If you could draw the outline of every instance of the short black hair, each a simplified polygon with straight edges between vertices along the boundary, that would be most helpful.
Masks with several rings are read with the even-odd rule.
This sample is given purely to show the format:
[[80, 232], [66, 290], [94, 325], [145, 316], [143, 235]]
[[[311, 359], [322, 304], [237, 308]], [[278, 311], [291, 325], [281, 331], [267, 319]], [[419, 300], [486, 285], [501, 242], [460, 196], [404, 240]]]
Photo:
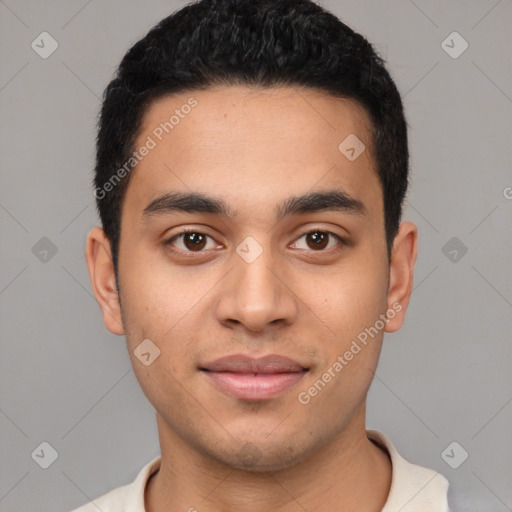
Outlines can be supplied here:
[[384, 200], [385, 234], [389, 259], [402, 214], [402, 204], [408, 188], [409, 162], [407, 128], [400, 95], [394, 82], [374, 48], [363, 36], [355, 32], [334, 15], [310, 0], [201, 0], [189, 4], [159, 22], [125, 54], [113, 79], [104, 90], [102, 109], [99, 117], [94, 185], [98, 210], [104, 231], [111, 244], [116, 279], [117, 272], [122, 206], [131, 173], [126, 171], [126, 164], [132, 156], [144, 115], [153, 101], [170, 94], [195, 90], [203, 90], [215, 85], [244, 85], [260, 87], [305, 87], [328, 93], [336, 97], [356, 100], [371, 115], [371, 145]]

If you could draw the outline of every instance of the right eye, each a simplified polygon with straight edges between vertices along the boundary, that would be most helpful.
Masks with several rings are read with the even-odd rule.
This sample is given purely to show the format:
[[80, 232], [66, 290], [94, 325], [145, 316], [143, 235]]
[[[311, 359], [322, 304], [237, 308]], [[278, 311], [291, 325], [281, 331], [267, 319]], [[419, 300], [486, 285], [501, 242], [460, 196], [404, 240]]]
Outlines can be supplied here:
[[[171, 237], [165, 244], [166, 246], [170, 246], [172, 251], [187, 253], [197, 253], [204, 252], [203, 250], [208, 244], [208, 238], [213, 242], [213, 246], [208, 249], [215, 248], [215, 241], [208, 235], [199, 231], [191, 229], [187, 229]], [[175, 241], [180, 241], [176, 246]]]

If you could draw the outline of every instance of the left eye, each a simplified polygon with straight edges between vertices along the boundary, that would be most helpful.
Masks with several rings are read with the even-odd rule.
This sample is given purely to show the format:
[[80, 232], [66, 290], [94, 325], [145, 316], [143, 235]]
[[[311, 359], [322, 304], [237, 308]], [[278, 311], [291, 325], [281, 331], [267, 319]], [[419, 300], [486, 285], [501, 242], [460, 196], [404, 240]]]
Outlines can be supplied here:
[[[335, 239], [335, 241], [339, 243], [344, 241], [339, 236], [333, 233], [319, 230], [315, 230], [304, 234], [298, 240], [305, 238], [306, 243], [310, 247], [299, 247], [300, 249], [311, 250], [319, 250], [330, 249], [331, 247], [336, 245], [336, 243], [329, 245], [329, 239]], [[296, 241], [294, 245], [298, 244]]]

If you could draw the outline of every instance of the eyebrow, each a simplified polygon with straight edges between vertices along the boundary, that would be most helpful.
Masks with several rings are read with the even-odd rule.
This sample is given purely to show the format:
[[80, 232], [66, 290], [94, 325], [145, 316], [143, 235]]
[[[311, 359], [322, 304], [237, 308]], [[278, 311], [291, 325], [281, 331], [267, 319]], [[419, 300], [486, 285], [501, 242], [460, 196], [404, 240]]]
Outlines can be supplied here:
[[[319, 192], [313, 192], [298, 196], [293, 196], [278, 205], [276, 209], [277, 222], [296, 214], [326, 211], [339, 211], [351, 214], [366, 215], [367, 209], [362, 201], [341, 190], [331, 190]], [[232, 218], [236, 216], [236, 212], [229, 207], [222, 199], [195, 192], [187, 193], [177, 191], [164, 194], [150, 202], [145, 208], [142, 215], [143, 220], [156, 216], [177, 212], [194, 213], [205, 213]]]

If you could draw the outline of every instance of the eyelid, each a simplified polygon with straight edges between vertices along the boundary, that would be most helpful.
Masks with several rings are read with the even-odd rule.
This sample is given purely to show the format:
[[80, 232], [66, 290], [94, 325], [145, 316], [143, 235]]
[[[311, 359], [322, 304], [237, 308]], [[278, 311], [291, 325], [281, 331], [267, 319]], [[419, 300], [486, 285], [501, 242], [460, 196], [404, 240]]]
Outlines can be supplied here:
[[302, 249], [302, 250], [314, 253], [329, 253], [333, 251], [340, 250], [340, 245], [343, 246], [348, 245], [348, 241], [342, 236], [336, 233], [324, 228], [317, 227], [313, 227], [300, 235], [295, 239], [294, 244], [296, 241], [309, 234], [317, 232], [325, 233], [333, 237], [339, 241], [337, 247], [333, 247], [328, 249], [321, 250], [307, 249]]
[[164, 245], [172, 247], [172, 251], [181, 254], [193, 255], [194, 254], [206, 254], [208, 251], [203, 250], [197, 251], [178, 249], [173, 246], [173, 241], [181, 236], [185, 235], [189, 233], [200, 234], [212, 240], [217, 244], [219, 244], [212, 236], [200, 229], [194, 228], [183, 228], [181, 231], [169, 237], [164, 241]]
[[[317, 232], [325, 233], [337, 239], [339, 242], [336, 247], [332, 247], [328, 249], [317, 250], [311, 249], [297, 249], [299, 250], [314, 253], [328, 253], [338, 251], [344, 246], [349, 245], [348, 241], [342, 236], [334, 232], [324, 228], [318, 227], [312, 227], [295, 238], [293, 243], [305, 236], [312, 233]], [[209, 252], [209, 250], [203, 250], [197, 251], [178, 249], [173, 246], [172, 242], [177, 238], [188, 233], [194, 233], [203, 235], [211, 239], [218, 244], [214, 237], [197, 228], [185, 228], [165, 240], [164, 244], [172, 247], [172, 251], [176, 253], [189, 255], [200, 254], [205, 254]]]

